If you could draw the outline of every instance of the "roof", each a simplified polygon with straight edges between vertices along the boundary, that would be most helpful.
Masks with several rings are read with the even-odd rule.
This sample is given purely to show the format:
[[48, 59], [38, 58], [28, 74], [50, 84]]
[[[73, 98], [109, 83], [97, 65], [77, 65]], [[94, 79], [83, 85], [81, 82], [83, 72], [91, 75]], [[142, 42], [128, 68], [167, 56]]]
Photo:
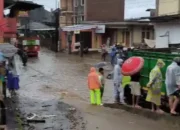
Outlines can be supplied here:
[[13, 2], [9, 2], [12, 4], [7, 8], [11, 9], [14, 8], [12, 9], [17, 9], [26, 11], [35, 9], [43, 6], [38, 4], [31, 2], [33, 1], [17, 1], [15, 2], [11, 3]]
[[91, 29], [95, 28], [94, 29], [98, 27], [95, 25], [88, 25], [78, 24], [80, 25], [66, 26], [61, 29], [64, 31], [69, 31], [67, 32], [74, 31], [87, 30]]
[[43, 8], [45, 7], [41, 7], [30, 11], [29, 14], [29, 16], [32, 21], [42, 22], [45, 23], [43, 22], [47, 23], [45, 22], [50, 23], [55, 23], [54, 16], [54, 14], [53, 13], [48, 11]]
[[99, 25], [106, 25], [107, 27], [110, 26], [117, 26], [115, 27], [120, 26], [124, 26], [139, 25], [143, 25], [141, 26], [147, 25], [151, 26], [152, 24], [151, 25], [150, 21], [141, 21], [133, 20], [135, 21], [128, 20], [130, 21], [116, 22], [102, 22], [92, 21], [88, 21], [84, 22], [84, 24]]
[[174, 15], [165, 15], [161, 16], [147, 17], [143, 17], [140, 19], [148, 19], [152, 22], [167, 22], [175, 20], [179, 20], [180, 18], [180, 14], [176, 14]]
[[14, 1], [12, 0], [5, 0], [4, 2], [4, 6], [5, 8], [11, 5], [11, 3], [12, 5]]
[[[44, 31], [51, 30], [55, 30], [55, 28], [50, 27], [44, 24], [37, 22], [33, 22], [31, 21], [29, 25], [29, 29], [32, 30], [36, 31], [34, 30], [39, 31]], [[17, 29], [21, 30], [26, 29], [25, 25], [22, 26]]]

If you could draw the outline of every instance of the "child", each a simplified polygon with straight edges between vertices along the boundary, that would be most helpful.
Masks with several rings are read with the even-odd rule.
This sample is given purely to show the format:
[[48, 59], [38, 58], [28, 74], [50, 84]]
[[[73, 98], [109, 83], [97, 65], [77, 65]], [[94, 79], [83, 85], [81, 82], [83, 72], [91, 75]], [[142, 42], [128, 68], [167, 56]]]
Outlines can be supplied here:
[[101, 84], [101, 89], [100, 87], [101, 93], [101, 99], [102, 99], [104, 91], [105, 82], [104, 75], [104, 69], [103, 68], [99, 68], [99, 77]]
[[[90, 70], [90, 72], [88, 76], [88, 87], [90, 91], [90, 101], [92, 105], [102, 105], [101, 102], [101, 94], [100, 87], [101, 89], [101, 84], [99, 80], [99, 75], [97, 73], [95, 68], [93, 66]], [[96, 101], [95, 99], [96, 96]]]

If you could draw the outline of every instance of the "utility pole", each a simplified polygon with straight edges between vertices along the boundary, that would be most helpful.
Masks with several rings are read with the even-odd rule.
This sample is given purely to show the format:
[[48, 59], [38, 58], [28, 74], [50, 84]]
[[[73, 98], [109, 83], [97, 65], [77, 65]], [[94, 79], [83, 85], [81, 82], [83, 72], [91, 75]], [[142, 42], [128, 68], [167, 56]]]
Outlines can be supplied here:
[[84, 42], [83, 38], [83, 34], [80, 30], [80, 56], [83, 57], [84, 55], [84, 43], [82, 42]]
[[60, 42], [59, 44], [59, 26], [60, 18], [59, 20], [60, 14], [60, 8], [57, 8], [55, 11], [55, 38], [56, 50], [54, 51], [59, 52], [59, 48], [60, 50], [59, 46]]
[[71, 54], [72, 52], [71, 48], [72, 42], [72, 38], [73, 32], [68, 32], [68, 53]]

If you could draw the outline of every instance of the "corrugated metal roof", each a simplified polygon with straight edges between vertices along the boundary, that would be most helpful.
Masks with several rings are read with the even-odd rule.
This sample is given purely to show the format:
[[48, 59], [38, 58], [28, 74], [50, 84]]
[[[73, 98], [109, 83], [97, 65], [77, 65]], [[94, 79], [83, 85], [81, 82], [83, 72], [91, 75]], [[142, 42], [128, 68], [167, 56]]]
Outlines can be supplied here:
[[[29, 27], [30, 30], [55, 30], [55, 28], [50, 27], [42, 23], [36, 22], [30, 22]], [[25, 25], [22, 26], [17, 29], [21, 30], [22, 29], [26, 29]]]

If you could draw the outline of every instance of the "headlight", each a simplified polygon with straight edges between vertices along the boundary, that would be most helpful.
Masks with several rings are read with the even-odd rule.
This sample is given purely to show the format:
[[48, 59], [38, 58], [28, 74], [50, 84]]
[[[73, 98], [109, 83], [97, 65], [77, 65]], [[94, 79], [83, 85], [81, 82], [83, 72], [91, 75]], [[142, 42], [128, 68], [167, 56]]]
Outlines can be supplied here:
[[33, 48], [36, 50], [39, 48], [36, 46]]

